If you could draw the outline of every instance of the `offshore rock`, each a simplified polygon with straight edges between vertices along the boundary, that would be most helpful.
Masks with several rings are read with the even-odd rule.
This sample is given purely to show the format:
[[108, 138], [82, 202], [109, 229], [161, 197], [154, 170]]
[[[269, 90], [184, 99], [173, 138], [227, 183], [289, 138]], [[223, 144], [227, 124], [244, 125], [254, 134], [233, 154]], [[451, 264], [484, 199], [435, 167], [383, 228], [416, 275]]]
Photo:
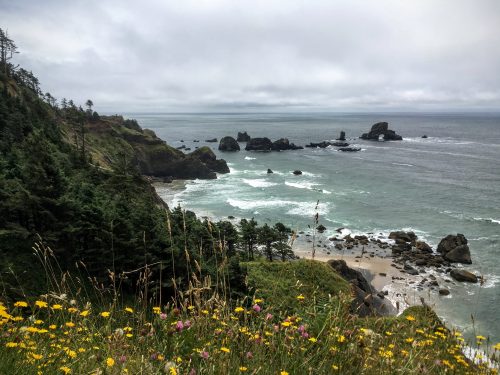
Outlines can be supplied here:
[[274, 151], [295, 150], [302, 149], [304, 148], [300, 146], [296, 146], [294, 143], [290, 143], [288, 139], [286, 138], [282, 138], [272, 143], [271, 148]]
[[402, 140], [402, 137], [392, 130], [388, 129], [388, 122], [380, 122], [372, 125], [370, 132], [362, 134], [361, 139], [370, 140], [374, 140], [378, 141], [380, 136], [382, 135], [384, 140], [388, 141], [397, 140]]
[[455, 262], [460, 263], [471, 264], [472, 263], [471, 259], [470, 250], [468, 246], [468, 242], [463, 234], [452, 235], [450, 234], [441, 240], [437, 248], [437, 251], [442, 254], [444, 258], [450, 262], [454, 263]]
[[450, 272], [450, 276], [454, 278], [454, 279], [458, 281], [465, 282], [477, 283], [479, 281], [478, 280], [477, 276], [470, 272], [462, 269], [452, 269]]
[[345, 135], [345, 131], [341, 131], [340, 134], [339, 138], [335, 139], [338, 141], [344, 141], [346, 140]]
[[213, 171], [220, 173], [229, 173], [230, 171], [225, 160], [223, 159], [216, 159], [216, 156], [212, 150], [209, 147], [205, 146], [200, 148], [199, 148], [191, 153], [189, 157], [198, 159], [202, 162], [209, 168]]
[[221, 151], [228, 152], [240, 151], [240, 147], [238, 143], [233, 137], [228, 136], [221, 138], [218, 149]]
[[238, 142], [247, 142], [252, 138], [247, 134], [246, 130], [245, 132], [238, 132], [237, 139]]
[[266, 152], [271, 151], [272, 147], [272, 143], [270, 139], [266, 137], [262, 137], [264, 138], [251, 138], [247, 143], [245, 150], [250, 151], [262, 151]]

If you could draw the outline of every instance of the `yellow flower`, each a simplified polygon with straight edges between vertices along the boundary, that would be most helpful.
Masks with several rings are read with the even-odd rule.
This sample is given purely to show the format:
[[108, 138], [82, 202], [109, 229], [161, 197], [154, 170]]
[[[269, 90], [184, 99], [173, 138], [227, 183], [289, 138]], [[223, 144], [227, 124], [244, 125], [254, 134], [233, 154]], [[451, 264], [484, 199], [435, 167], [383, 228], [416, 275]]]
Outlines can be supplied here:
[[486, 340], [486, 337], [485, 337], [481, 335], [477, 335], [476, 338], [478, 340]]
[[36, 306], [40, 308], [47, 308], [48, 305], [47, 302], [43, 301], [37, 301], [35, 302], [35, 306]]
[[282, 370], [280, 373], [280, 375], [288, 375], [290, 374], [286, 371]]
[[72, 322], [67, 322], [64, 324], [68, 327], [70, 327], [70, 328], [75, 326], [76, 325]]
[[108, 357], [106, 360], [106, 364], [109, 368], [110, 367], [114, 366], [115, 362], [113, 358]]
[[291, 324], [291, 322], [285, 321], [286, 322], [282, 322], [281, 325], [284, 327], [289, 327]]
[[242, 307], [236, 307], [234, 311], [236, 313], [243, 312], [246, 310]]
[[100, 315], [105, 318], [108, 318], [110, 315], [110, 313], [106, 311], [105, 312], [101, 312], [101, 313]]
[[14, 306], [17, 307], [28, 307], [28, 306], [27, 302], [23, 301], [16, 301], [18, 302], [14, 303]]
[[332, 369], [336, 371], [337, 370], [339, 370], [339, 367], [334, 364], [332, 364]]
[[64, 374], [71, 374], [71, 369], [68, 367], [64, 366], [59, 368]]
[[226, 353], [230, 353], [230, 349], [226, 347], [221, 347], [220, 349], [221, 351]]
[[346, 336], [340, 335], [337, 340], [340, 344], [341, 343], [345, 342], [346, 338], [344, 337]]
[[497, 343], [493, 348], [494, 350], [499, 351], [500, 351], [500, 343]]
[[123, 310], [130, 313], [133, 313], [134, 312], [132, 308], [128, 307], [127, 307]]
[[153, 313], [158, 314], [162, 313], [161, 312], [161, 308], [159, 307], [153, 307]]
[[304, 300], [306, 298], [301, 294], [297, 296], [296, 299], [300, 301]]
[[307, 340], [313, 343], [316, 343], [317, 341], [317, 339], [313, 337], [312, 337]]
[[258, 298], [254, 300], [254, 303], [259, 304], [257, 303], [262, 303], [263, 301], [263, 299]]
[[415, 317], [411, 315], [408, 315], [406, 318], [406, 320], [411, 321], [415, 321]]
[[52, 309], [56, 310], [60, 310], [62, 309], [62, 305], [58, 304], [54, 304], [53, 306], [52, 304]]
[[54, 330], [58, 327], [57, 326], [53, 324], [49, 326], [49, 329]]
[[248, 370], [247, 367], [241, 366], [240, 365], [239, 370], [242, 372], [246, 372]]
[[33, 358], [33, 359], [38, 360], [43, 358], [43, 356], [39, 354], [31, 353], [31, 354]]
[[14, 342], [8, 342], [4, 345], [9, 348], [13, 348], [18, 346], [18, 343]]
[[90, 311], [89, 310], [85, 310], [81, 312], [80, 315], [80, 316], [85, 317], [89, 315]]
[[78, 311], [79, 310], [75, 309], [77, 308], [71, 307], [67, 309], [69, 311], [67, 312], [74, 313]]

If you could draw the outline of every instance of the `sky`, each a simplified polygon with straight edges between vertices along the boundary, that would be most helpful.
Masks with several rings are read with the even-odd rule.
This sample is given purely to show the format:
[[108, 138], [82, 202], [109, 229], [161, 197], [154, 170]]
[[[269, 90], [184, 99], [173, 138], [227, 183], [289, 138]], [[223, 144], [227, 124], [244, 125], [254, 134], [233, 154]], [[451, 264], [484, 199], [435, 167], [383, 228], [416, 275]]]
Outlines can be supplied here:
[[18, 45], [20, 53], [15, 61], [39, 76], [43, 89], [57, 98], [71, 98], [78, 104], [92, 98], [96, 110], [103, 112], [282, 111], [333, 111], [346, 112], [369, 111], [500, 111], [500, 1], [494, 0], [376, 0], [328, 0], [250, 0], [81, 0], [0, 0], [0, 25]]

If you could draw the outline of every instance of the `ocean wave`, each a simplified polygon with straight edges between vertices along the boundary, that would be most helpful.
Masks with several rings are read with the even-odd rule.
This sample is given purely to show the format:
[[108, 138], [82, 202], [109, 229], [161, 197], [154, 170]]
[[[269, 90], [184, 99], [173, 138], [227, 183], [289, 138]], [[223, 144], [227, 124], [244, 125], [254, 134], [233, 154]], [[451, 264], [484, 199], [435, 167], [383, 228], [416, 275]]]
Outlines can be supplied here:
[[403, 140], [404, 142], [415, 143], [430, 143], [443, 144], [464, 145], [473, 144], [476, 142], [464, 140], [451, 138], [447, 137], [443, 138], [439, 137], [429, 137], [425, 138], [417, 137], [404, 137]]
[[229, 198], [225, 201], [230, 205], [241, 210], [252, 210], [260, 208], [281, 207], [293, 207], [287, 211], [287, 214], [294, 215], [312, 217], [317, 213], [320, 215], [326, 215], [329, 211], [330, 203], [320, 203], [316, 209], [316, 203], [291, 201], [287, 200], [246, 200]]
[[296, 188], [303, 189], [313, 190], [313, 187], [318, 185], [317, 183], [307, 182], [293, 182], [285, 181], [285, 185]]
[[256, 160], [256, 158], [254, 157], [245, 156], [245, 158], [243, 159], [248, 160]]
[[266, 179], [242, 179], [242, 181], [246, 184], [256, 188], [263, 188], [268, 187], [275, 186], [278, 184], [276, 183], [271, 182], [264, 180]]
[[492, 223], [496, 224], [500, 224], [500, 220], [491, 218], [484, 218], [478, 217], [474, 217], [473, 220], [479, 221], [483, 221]]
[[414, 165], [410, 164], [402, 163], [398, 163], [394, 162], [390, 164], [394, 165], [405, 166], [411, 167], [414, 167]]

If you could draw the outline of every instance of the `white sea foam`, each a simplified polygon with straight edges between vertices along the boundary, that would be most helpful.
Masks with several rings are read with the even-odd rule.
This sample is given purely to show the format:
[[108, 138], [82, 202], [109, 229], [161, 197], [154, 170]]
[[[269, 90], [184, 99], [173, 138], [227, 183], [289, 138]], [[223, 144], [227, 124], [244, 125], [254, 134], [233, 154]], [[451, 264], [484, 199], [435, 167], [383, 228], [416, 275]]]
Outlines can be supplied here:
[[275, 186], [278, 184], [276, 183], [270, 182], [263, 179], [242, 179], [242, 181], [246, 184], [256, 188], [263, 188], [268, 187]]
[[288, 211], [287, 214], [300, 216], [313, 217], [317, 213], [320, 215], [325, 215], [329, 212], [329, 208], [330, 204], [328, 203], [320, 203], [316, 208], [316, 203], [306, 202], [292, 202], [296, 206]]
[[243, 159], [248, 160], [256, 160], [256, 158], [254, 157], [245, 156], [245, 158]]
[[316, 209], [316, 203], [291, 201], [287, 200], [245, 200], [229, 198], [225, 201], [232, 206], [244, 210], [252, 210], [260, 208], [281, 207], [291, 207], [287, 212], [287, 214], [292, 215], [311, 217], [317, 213], [321, 215], [326, 215], [329, 211], [330, 203], [320, 203]]

